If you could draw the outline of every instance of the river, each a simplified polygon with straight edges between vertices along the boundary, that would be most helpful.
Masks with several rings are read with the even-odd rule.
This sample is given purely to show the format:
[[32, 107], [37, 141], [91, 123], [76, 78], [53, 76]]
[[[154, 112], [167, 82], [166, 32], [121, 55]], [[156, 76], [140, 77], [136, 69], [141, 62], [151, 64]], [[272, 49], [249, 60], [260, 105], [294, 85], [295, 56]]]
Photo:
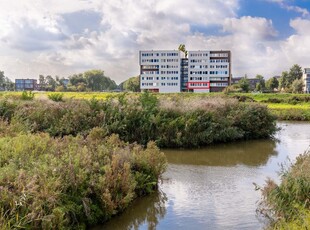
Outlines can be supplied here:
[[164, 150], [168, 160], [168, 168], [159, 187], [159, 191], [154, 193], [149, 196], [137, 199], [125, 212], [103, 225], [95, 228], [96, 230], [103, 229], [188, 229], [192, 230], [199, 229], [263, 229], [265, 222], [263, 218], [256, 214], [257, 204], [260, 198], [260, 192], [255, 190], [254, 184], [263, 185], [267, 177], [280, 181], [278, 173], [282, 164], [288, 165], [290, 161], [294, 162], [295, 158], [306, 150], [310, 143], [310, 123], [298, 122], [279, 122], [277, 126], [281, 128], [273, 140], [261, 140], [238, 142], [226, 144], [221, 144], [194, 150]]

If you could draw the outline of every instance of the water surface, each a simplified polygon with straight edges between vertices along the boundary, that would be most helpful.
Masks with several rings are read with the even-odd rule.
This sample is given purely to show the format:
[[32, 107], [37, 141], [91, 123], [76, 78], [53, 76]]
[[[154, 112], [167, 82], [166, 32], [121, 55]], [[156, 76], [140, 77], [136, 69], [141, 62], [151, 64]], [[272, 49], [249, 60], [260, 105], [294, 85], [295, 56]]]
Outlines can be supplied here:
[[310, 143], [310, 123], [284, 122], [279, 122], [278, 125], [281, 129], [276, 136], [276, 140], [259, 140], [222, 144], [194, 150], [164, 150], [169, 163], [167, 171], [164, 175], [159, 191], [146, 197], [138, 199], [122, 214], [96, 229], [191, 229], [262, 229], [264, 225], [263, 219], [258, 217], [256, 213], [257, 203], [260, 198], [260, 194], [252, 183], [263, 185], [268, 176], [279, 182], [278, 172], [282, 163], [287, 163], [294, 160], [299, 154], [304, 152]]

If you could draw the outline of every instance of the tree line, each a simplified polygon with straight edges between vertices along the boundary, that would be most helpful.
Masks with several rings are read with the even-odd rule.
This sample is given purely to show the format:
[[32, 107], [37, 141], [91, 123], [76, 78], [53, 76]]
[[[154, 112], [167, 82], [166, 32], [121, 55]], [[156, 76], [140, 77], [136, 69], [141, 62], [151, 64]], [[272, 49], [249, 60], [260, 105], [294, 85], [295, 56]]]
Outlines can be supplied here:
[[7, 77], [5, 77], [4, 72], [5, 71], [0, 71], [0, 91], [13, 91], [15, 87], [14, 88], [14, 83]]
[[46, 76], [42, 75], [39, 76], [39, 90], [54, 91], [77, 91], [81, 92], [86, 91], [96, 91], [113, 90], [118, 87], [115, 81], [104, 75], [104, 71], [100, 70], [90, 70], [83, 73], [74, 74], [68, 77], [68, 79], [56, 77], [54, 78], [49, 75]]
[[246, 75], [239, 80], [238, 83], [227, 87], [226, 92], [235, 91], [249, 92], [249, 91], [272, 92], [277, 91], [291, 93], [303, 93], [304, 82], [302, 78], [303, 72], [302, 67], [296, 64], [291, 67], [289, 71], [283, 71], [280, 77], [271, 77], [266, 81], [263, 76], [258, 74], [254, 79], [255, 85], [251, 84], [251, 80]]
[[[118, 89], [127, 91], [138, 92], [140, 91], [140, 79], [138, 75], [130, 78], [118, 85], [115, 82], [115, 81], [104, 75], [104, 71], [100, 70], [90, 70], [83, 73], [75, 74], [72, 75], [67, 78], [61, 78], [58, 76], [53, 77], [50, 75], [45, 76], [43, 75], [39, 75], [38, 90], [51, 91], [76, 91], [80, 92], [87, 91], [108, 91]], [[278, 91], [292, 93], [299, 93], [303, 92], [304, 83], [302, 79], [303, 72], [302, 67], [295, 63], [288, 71], [283, 71], [280, 77], [272, 77], [265, 81], [264, 76], [258, 74], [255, 78], [255, 85], [251, 84], [250, 80], [246, 75], [240, 79], [238, 83], [230, 86], [225, 89], [225, 92], [237, 91], [247, 92], [251, 91], [270, 92]], [[12, 91], [15, 89], [14, 84], [9, 78], [5, 77], [4, 72], [0, 70], [0, 90]], [[185, 50], [185, 47], [178, 47], [182, 50]]]
[[[98, 91], [113, 90], [119, 87], [115, 82], [115, 81], [108, 77], [104, 75], [104, 71], [100, 70], [90, 70], [83, 73], [75, 74], [71, 75], [67, 78], [57, 76], [53, 77], [50, 75], [39, 75], [37, 87], [38, 90], [47, 91], [73, 91], [73, 92], [77, 91], [81, 92], [86, 91]], [[9, 78], [5, 76], [3, 71], [0, 71], [0, 91], [15, 91], [15, 85]]]

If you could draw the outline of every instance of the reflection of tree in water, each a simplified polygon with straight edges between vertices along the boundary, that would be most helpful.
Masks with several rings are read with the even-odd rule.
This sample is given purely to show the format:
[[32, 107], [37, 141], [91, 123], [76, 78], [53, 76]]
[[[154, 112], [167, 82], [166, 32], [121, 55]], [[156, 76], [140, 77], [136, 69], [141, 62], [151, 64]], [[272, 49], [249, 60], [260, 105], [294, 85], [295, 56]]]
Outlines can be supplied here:
[[155, 229], [159, 222], [166, 214], [166, 208], [165, 203], [166, 205], [167, 198], [166, 194], [159, 190], [147, 196], [140, 198], [133, 202], [131, 206], [120, 215], [112, 218], [112, 220], [101, 226], [95, 228], [92, 230], [107, 229], [138, 229], [143, 224], [147, 224], [149, 230]]
[[270, 157], [279, 154], [276, 150], [276, 140], [252, 140], [250, 141], [243, 141], [231, 143], [214, 145], [203, 148], [190, 150], [185, 149], [163, 150], [170, 164], [188, 164], [195, 165], [218, 166], [232, 166], [236, 165], [241, 164], [249, 166], [258, 166], [265, 165], [268, 161]]

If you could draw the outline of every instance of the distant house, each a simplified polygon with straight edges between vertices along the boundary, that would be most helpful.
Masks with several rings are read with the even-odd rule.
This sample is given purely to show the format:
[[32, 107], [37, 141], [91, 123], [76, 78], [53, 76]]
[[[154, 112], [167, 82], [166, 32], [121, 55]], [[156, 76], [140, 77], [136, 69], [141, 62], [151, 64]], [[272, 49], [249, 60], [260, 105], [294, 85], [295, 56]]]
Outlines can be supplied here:
[[[256, 78], [247, 78], [247, 79], [249, 83], [250, 89], [254, 90], [256, 88], [256, 84], [260, 82], [260, 80]], [[239, 82], [243, 77], [238, 77], [236, 78], [232, 78], [232, 85], [234, 84], [238, 84]]]
[[27, 90], [31, 91], [33, 90], [37, 90], [37, 80], [35, 79], [15, 79], [15, 90], [18, 91], [22, 91]]

